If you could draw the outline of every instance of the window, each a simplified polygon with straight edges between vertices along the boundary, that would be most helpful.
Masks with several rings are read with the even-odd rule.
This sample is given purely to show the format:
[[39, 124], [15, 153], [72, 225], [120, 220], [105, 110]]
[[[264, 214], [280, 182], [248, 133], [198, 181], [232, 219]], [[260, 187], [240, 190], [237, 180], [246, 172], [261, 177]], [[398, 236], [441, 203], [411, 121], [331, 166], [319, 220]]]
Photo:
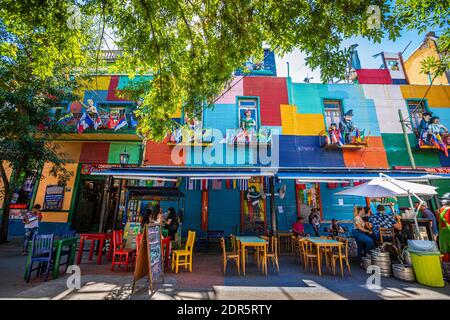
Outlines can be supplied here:
[[254, 120], [255, 125], [254, 129], [258, 129], [258, 106], [257, 99], [253, 98], [239, 98], [238, 101], [238, 126], [241, 127], [245, 121], [249, 117]]
[[341, 101], [339, 100], [324, 100], [324, 113], [326, 125], [326, 129], [328, 129], [332, 123], [336, 123], [336, 124], [338, 128], [342, 117], [342, 112]]
[[408, 107], [408, 111], [411, 119], [411, 124], [413, 129], [418, 129], [422, 116], [422, 114], [426, 111], [426, 107], [424, 101], [422, 101], [419, 106], [419, 104], [420, 100], [408, 100], [407, 103]]

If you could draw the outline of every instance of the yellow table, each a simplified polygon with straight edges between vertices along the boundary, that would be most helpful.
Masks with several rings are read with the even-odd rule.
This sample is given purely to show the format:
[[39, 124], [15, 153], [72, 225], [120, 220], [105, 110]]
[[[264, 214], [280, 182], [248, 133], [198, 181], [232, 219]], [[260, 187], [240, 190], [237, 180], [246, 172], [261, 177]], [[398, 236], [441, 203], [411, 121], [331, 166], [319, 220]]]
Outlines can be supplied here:
[[245, 266], [246, 262], [245, 260], [246, 258], [245, 251], [247, 247], [253, 247], [258, 250], [261, 249], [263, 250], [263, 254], [262, 269], [263, 272], [266, 272], [267, 267], [266, 264], [266, 255], [267, 241], [256, 236], [237, 236], [236, 239], [238, 242], [238, 250], [240, 255], [243, 274], [244, 276], [245, 274]]
[[321, 248], [338, 248], [341, 273], [342, 278], [344, 275], [343, 268], [343, 264], [341, 248], [342, 248], [342, 243], [338, 241], [329, 239], [325, 239], [317, 237], [306, 237], [305, 240], [310, 242], [314, 244], [317, 249], [317, 256], [318, 270], [320, 277], [322, 273], [321, 270], [321, 256], [320, 252]]

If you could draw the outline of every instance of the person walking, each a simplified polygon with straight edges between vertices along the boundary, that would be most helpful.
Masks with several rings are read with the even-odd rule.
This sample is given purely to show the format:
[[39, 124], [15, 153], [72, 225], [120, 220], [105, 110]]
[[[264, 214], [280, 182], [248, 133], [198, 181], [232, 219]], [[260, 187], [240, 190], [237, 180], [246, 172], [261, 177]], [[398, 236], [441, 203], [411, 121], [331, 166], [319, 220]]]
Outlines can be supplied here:
[[25, 232], [23, 244], [23, 249], [22, 254], [27, 256], [28, 252], [28, 243], [32, 240], [34, 235], [38, 233], [39, 223], [42, 219], [41, 206], [42, 205], [36, 204], [31, 211], [27, 211], [23, 216], [23, 220]]

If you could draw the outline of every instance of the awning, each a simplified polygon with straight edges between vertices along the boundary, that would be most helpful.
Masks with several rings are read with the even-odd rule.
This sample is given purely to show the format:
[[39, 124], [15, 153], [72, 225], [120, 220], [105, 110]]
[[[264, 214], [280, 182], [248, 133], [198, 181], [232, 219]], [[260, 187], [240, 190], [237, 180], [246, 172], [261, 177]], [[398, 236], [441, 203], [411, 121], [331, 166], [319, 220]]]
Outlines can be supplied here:
[[[328, 182], [332, 180], [332, 182], [343, 180], [370, 180], [379, 177], [379, 173], [373, 172], [366, 172], [368, 173], [360, 172], [356, 173], [352, 172], [330, 173], [326, 172], [318, 173], [320, 172], [281, 172], [276, 175], [280, 179], [292, 179], [304, 181], [319, 182]], [[449, 179], [450, 176], [434, 175], [426, 173], [398, 173], [390, 172], [389, 175], [390, 177], [401, 180], [405, 180], [424, 181], [436, 179]]]
[[188, 177], [195, 180], [207, 179], [249, 179], [252, 177], [275, 177], [281, 179], [293, 179], [305, 182], [346, 182], [356, 180], [370, 180], [379, 176], [380, 173], [384, 173], [395, 179], [414, 181], [424, 181], [440, 179], [450, 179], [450, 174], [435, 174], [420, 170], [391, 170], [387, 169], [377, 170], [372, 169], [336, 168], [281, 168], [259, 167], [128, 167], [122, 168], [118, 167], [105, 170], [93, 171], [92, 175], [110, 176], [120, 179], [157, 180], [173, 181], [179, 177]]
[[162, 200], [175, 200], [185, 197], [184, 193], [179, 190], [178, 188], [156, 187], [132, 186], [127, 186], [126, 188], [129, 192], [130, 197], [134, 199], [140, 199], [151, 200], [155, 199]]

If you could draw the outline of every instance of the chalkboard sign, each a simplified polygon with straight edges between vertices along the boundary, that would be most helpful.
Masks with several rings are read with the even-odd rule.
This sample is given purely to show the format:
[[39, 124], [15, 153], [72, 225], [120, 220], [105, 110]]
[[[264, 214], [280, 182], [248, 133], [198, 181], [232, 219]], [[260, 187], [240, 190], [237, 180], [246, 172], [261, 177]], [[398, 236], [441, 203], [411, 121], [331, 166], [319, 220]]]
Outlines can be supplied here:
[[147, 241], [148, 245], [147, 247], [148, 253], [150, 282], [151, 284], [160, 277], [163, 273], [163, 259], [162, 255], [161, 232], [161, 226], [158, 224], [149, 224], [147, 227]]
[[64, 195], [64, 186], [52, 185], [48, 185], [46, 189], [43, 208], [46, 210], [60, 210], [62, 207]]

